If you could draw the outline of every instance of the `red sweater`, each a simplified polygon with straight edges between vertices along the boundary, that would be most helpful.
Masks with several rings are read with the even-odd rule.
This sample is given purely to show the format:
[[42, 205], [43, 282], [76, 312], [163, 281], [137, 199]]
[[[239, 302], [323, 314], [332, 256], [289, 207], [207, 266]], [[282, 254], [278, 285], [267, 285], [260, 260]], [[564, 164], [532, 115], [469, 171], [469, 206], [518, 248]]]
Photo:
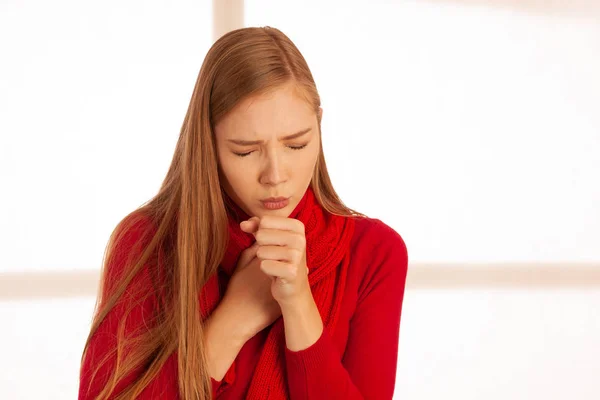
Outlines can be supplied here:
[[[392, 399], [395, 385], [399, 339], [400, 320], [407, 272], [408, 256], [405, 242], [397, 232], [378, 219], [370, 218], [358, 218], [351, 246], [351, 255], [347, 283], [338, 324], [332, 333], [327, 326], [318, 340], [308, 348], [294, 352], [285, 347], [286, 373], [291, 400], [345, 399]], [[245, 343], [237, 357], [221, 381], [213, 380], [213, 398], [221, 400], [243, 399], [249, 386], [252, 374], [268, 332], [268, 327]], [[123, 309], [116, 308], [111, 311], [90, 342], [89, 355], [82, 366], [80, 378], [79, 400], [93, 399], [93, 394], [98, 393], [104, 381], [100, 379], [95, 380], [89, 394], [85, 394], [83, 389], [87, 386], [92, 366], [103, 356], [105, 349], [115, 345], [114, 333]], [[146, 387], [138, 399], [178, 399], [177, 372], [177, 356], [176, 351], [167, 361], [154, 381]], [[146, 301], [131, 313], [128, 329], [133, 329], [141, 324], [152, 303]], [[136, 377], [135, 372], [117, 386], [117, 390], [121, 390]], [[142, 279], [149, 279], [144, 273], [139, 275], [137, 284], [144, 284]], [[105, 368], [99, 375], [104, 376], [109, 370]], [[133, 233], [130, 240], [136, 240]]]

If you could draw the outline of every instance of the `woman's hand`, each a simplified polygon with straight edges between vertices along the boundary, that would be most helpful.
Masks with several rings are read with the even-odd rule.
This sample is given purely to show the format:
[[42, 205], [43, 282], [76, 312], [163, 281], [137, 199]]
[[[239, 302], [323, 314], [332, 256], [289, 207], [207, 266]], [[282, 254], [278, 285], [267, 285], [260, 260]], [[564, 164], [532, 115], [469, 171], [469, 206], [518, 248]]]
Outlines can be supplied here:
[[312, 296], [308, 279], [308, 270], [306, 256], [306, 241], [304, 225], [301, 221], [291, 218], [272, 216], [265, 216], [261, 218], [254, 217], [240, 223], [242, 231], [254, 234], [258, 247], [256, 255], [260, 260], [260, 270], [272, 278], [271, 289], [272, 296], [282, 308], [306, 299], [308, 295]]
[[271, 324], [282, 315], [282, 310], [271, 294], [271, 278], [263, 273], [260, 268], [261, 260], [256, 257], [256, 253], [259, 247], [257, 243], [242, 251], [233, 274], [229, 280], [223, 299], [217, 308], [221, 315], [227, 316], [226, 324], [231, 321], [229, 326], [240, 331], [229, 333], [240, 339], [242, 344]]

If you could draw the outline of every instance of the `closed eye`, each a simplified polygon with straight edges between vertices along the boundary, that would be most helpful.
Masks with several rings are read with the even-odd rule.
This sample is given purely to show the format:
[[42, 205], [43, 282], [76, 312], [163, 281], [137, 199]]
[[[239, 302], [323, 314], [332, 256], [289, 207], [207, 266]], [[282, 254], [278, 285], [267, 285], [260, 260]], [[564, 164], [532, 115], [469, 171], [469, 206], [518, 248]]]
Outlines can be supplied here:
[[[308, 145], [306, 144], [299, 146], [286, 146], [293, 150], [299, 150], [304, 148]], [[245, 157], [252, 153], [253, 151], [245, 153], [238, 153], [234, 152], [234, 154], [240, 157]]]

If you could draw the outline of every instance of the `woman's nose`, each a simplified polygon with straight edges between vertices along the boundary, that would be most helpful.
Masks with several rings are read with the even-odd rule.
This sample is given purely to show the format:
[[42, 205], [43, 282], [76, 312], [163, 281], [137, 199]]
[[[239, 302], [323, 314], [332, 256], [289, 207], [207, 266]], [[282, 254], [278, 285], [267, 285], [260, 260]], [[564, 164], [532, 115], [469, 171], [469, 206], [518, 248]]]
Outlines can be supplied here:
[[266, 164], [265, 168], [263, 172], [263, 183], [268, 184], [275, 185], [280, 183], [287, 179], [285, 171], [284, 161], [282, 160], [282, 156], [281, 152], [273, 151], [268, 155]]

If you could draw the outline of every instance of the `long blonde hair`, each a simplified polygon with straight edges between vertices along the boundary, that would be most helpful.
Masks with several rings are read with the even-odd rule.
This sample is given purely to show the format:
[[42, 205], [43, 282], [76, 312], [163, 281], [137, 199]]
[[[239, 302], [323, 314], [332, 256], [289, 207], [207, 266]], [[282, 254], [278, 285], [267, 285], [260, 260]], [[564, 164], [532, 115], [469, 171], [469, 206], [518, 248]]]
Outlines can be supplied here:
[[[216, 41], [208, 52], [199, 73], [169, 169], [157, 195], [122, 219], [112, 233], [104, 254], [100, 288], [91, 329], [82, 356], [82, 365], [90, 342], [99, 326], [121, 297], [134, 276], [146, 267], [156, 283], [152, 288], [140, 288], [140, 296], [154, 296], [160, 300], [150, 325], [133, 337], [125, 337], [122, 320], [117, 333], [117, 348], [107, 350], [117, 358], [108, 381], [97, 399], [107, 399], [113, 392], [117, 383], [134, 370], [141, 368], [142, 373], [118, 395], [117, 399], [134, 399], [156, 376], [173, 351], [178, 351], [178, 382], [180, 397], [186, 400], [211, 399], [212, 389], [202, 337], [204, 326], [198, 303], [200, 290], [209, 277], [215, 273], [227, 247], [227, 205], [221, 183], [222, 177], [217, 158], [214, 126], [242, 100], [269, 92], [291, 82], [298, 92], [310, 105], [318, 116], [321, 103], [314, 80], [304, 57], [288, 37], [278, 29], [270, 27], [248, 27], [228, 32]], [[347, 216], [365, 216], [344, 205], [332, 187], [321, 146], [311, 183], [318, 202], [330, 213]], [[145, 219], [151, 221], [153, 228], [137, 242], [141, 255], [135, 258], [127, 257], [125, 272], [115, 280], [106, 268], [116, 254], [115, 246], [132, 227]], [[167, 271], [158, 271], [158, 263], [152, 262], [159, 253], [163, 255]]]

